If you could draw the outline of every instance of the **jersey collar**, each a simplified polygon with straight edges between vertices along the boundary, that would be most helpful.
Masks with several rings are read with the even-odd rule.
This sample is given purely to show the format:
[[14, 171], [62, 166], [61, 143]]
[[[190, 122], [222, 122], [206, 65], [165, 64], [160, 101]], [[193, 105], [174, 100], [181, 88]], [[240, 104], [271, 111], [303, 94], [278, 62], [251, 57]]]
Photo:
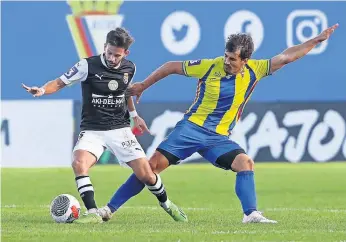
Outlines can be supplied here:
[[[105, 67], [109, 68], [107, 64], [106, 63], [105, 59], [104, 58], [104, 54], [101, 54], [100, 57], [102, 63]], [[121, 60], [120, 62], [116, 67], [112, 68], [109, 69], [118, 69], [120, 67], [121, 63]]]

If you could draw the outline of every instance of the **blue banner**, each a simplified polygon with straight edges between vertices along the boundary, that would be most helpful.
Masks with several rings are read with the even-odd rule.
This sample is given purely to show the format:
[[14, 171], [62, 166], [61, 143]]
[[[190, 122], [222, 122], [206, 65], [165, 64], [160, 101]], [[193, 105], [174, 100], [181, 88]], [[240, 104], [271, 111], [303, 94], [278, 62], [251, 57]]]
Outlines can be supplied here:
[[[293, 163], [311, 161], [319, 162], [342, 161], [346, 161], [346, 102], [279, 102], [275, 103], [271, 102], [259, 102], [257, 103], [249, 103], [244, 110], [242, 117], [233, 130], [230, 139], [236, 142], [257, 162], [280, 162], [284, 161]], [[184, 112], [189, 108], [190, 103], [156, 103], [140, 103], [137, 108], [140, 115], [146, 122], [151, 134], [146, 133], [142, 135], [138, 134], [137, 138], [145, 151], [149, 159], [152, 156], [159, 144], [168, 136], [175, 126], [177, 122], [183, 118]], [[109, 152], [105, 152], [99, 163], [117, 163], [117, 159]], [[206, 162], [197, 152], [182, 162]], [[81, 106], [79, 102], [75, 102], [75, 120], [78, 121]], [[78, 124], [75, 128], [75, 141], [79, 132]]]
[[[256, 49], [253, 58], [270, 58], [292, 45], [298, 44], [319, 33], [322, 29], [335, 23], [339, 23], [340, 27], [328, 42], [318, 46], [306, 57], [288, 66], [264, 80], [257, 87], [251, 100], [258, 101], [272, 101], [346, 100], [346, 70], [344, 63], [346, 36], [344, 29], [346, 25], [346, 2], [183, 2], [128, 2], [118, 3], [103, 1], [94, 1], [80, 5], [79, 1], [71, 2], [32, 2], [4, 1], [1, 8], [2, 22], [2, 99], [32, 99], [20, 86], [21, 82], [31, 85], [40, 85], [59, 76], [66, 71], [83, 56], [102, 52], [105, 34], [109, 29], [119, 26], [128, 28], [136, 40], [128, 57], [137, 64], [136, 82], [142, 80], [165, 61], [207, 58], [213, 58], [223, 54], [226, 34], [237, 32], [247, 32], [252, 34]], [[170, 77], [148, 90], [143, 97], [142, 102], [188, 102], [193, 100], [196, 86], [196, 80], [176, 76]], [[80, 99], [79, 84], [43, 98]], [[92, 6], [93, 2], [97, 2], [97, 6]]]
[[[256, 162], [267, 161], [276, 162], [285, 161], [294, 163], [308, 161], [324, 162], [331, 161], [346, 161], [346, 115], [345, 102], [317, 102], [313, 103], [297, 102], [288, 102], [264, 103], [249, 103], [246, 107], [241, 119], [237, 124], [231, 134], [230, 139], [237, 142]], [[152, 135], [147, 134], [139, 137], [139, 140], [149, 158], [152, 155], [158, 146], [169, 134], [188, 108], [190, 103], [173, 104], [161, 103], [148, 103], [146, 104], [140, 104], [138, 108], [141, 116], [145, 119]], [[201, 157], [196, 153], [184, 161], [202, 161]]]

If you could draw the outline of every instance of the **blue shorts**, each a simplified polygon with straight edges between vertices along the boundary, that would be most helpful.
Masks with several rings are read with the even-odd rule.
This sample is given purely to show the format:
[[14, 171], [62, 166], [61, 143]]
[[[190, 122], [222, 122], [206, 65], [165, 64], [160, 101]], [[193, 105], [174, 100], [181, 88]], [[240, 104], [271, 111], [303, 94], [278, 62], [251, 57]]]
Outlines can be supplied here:
[[190, 156], [194, 153], [197, 152], [203, 157], [210, 162], [215, 166], [220, 167], [216, 162], [218, 158], [224, 154], [237, 150], [241, 150], [240, 154], [241, 153], [245, 153], [243, 150], [236, 142], [229, 140], [228, 136], [225, 136], [218, 134], [203, 127], [201, 127], [187, 120], [183, 119], [177, 123], [173, 130], [168, 136], [157, 148], [167, 152], [177, 157], [181, 160], [183, 160]]

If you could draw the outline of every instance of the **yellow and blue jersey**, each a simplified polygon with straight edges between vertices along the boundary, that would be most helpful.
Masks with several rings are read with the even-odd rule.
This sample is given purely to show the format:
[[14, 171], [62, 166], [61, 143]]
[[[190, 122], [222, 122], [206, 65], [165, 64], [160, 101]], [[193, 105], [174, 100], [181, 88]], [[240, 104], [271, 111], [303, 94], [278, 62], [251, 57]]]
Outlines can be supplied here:
[[257, 60], [249, 59], [242, 73], [235, 75], [229, 75], [224, 70], [224, 57], [218, 57], [214, 59], [206, 59], [191, 61], [184, 61], [183, 66], [184, 74], [189, 77], [194, 77], [199, 79], [196, 93], [196, 97], [193, 103], [184, 115], [184, 119], [188, 120], [193, 123], [222, 135], [228, 135], [230, 130], [232, 130], [239, 118], [256, 85], [260, 79], [270, 74], [270, 60]]

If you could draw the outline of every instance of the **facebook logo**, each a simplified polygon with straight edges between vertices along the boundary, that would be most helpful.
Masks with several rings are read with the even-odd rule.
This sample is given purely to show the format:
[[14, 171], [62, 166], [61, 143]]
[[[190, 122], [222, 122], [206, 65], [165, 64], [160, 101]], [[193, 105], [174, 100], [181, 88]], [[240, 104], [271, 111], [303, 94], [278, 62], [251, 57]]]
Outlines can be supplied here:
[[242, 27], [241, 30], [242, 33], [251, 33], [249, 31], [249, 27], [251, 27], [251, 21], [247, 20], [240, 26]]
[[226, 22], [224, 29], [224, 32], [225, 42], [230, 34], [239, 33], [247, 33], [251, 35], [253, 39], [254, 43], [255, 50], [259, 48], [263, 40], [264, 36], [264, 30], [262, 22], [258, 16], [254, 13], [250, 11], [245, 10], [241, 10], [236, 12], [230, 16]]

